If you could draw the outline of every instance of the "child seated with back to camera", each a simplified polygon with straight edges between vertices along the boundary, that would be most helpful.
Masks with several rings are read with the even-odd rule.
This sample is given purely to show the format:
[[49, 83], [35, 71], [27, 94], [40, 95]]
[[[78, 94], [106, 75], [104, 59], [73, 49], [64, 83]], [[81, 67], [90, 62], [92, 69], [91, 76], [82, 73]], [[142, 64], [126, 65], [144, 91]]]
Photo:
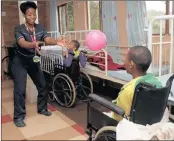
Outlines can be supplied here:
[[86, 62], [87, 60], [85, 55], [79, 50], [80, 44], [77, 40], [74, 40], [70, 41], [70, 42], [67, 47], [67, 51], [64, 51], [63, 54], [64, 57], [63, 64], [65, 67], [70, 67], [72, 63], [73, 60], [79, 60], [80, 64], [83, 68], [86, 66]]

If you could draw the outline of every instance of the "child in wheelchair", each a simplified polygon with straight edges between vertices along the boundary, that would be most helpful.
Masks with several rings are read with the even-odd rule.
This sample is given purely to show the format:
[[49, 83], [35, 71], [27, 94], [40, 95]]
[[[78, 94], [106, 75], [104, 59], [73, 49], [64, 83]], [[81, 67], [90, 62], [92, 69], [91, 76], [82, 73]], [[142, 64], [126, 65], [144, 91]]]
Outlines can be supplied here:
[[[113, 101], [114, 105], [115, 104], [124, 110], [125, 110], [125, 114], [127, 117], [130, 113], [132, 103], [135, 89], [136, 85], [140, 83], [141, 82], [145, 82], [149, 83], [153, 85], [157, 88], [161, 88], [162, 86], [161, 82], [154, 76], [151, 74], [147, 74], [146, 70], [147, 71], [152, 61], [152, 57], [151, 53], [147, 47], [140, 46], [137, 46], [130, 48], [125, 58], [124, 65], [126, 69], [127, 73], [131, 74], [133, 78], [129, 83], [123, 86], [116, 100]], [[117, 119], [115, 120], [119, 121], [123, 118], [113, 113], [111, 114], [111, 113], [107, 115], [113, 115], [112, 116], [112, 118]]]
[[63, 57], [64, 57], [63, 61], [63, 65], [67, 68], [68, 68], [68, 74], [75, 84], [76, 82], [77, 84], [78, 79], [80, 75], [80, 64], [83, 68], [84, 66], [85, 68], [87, 59], [85, 55], [82, 51], [79, 50], [80, 44], [77, 40], [73, 40], [71, 41], [70, 42], [67, 47], [67, 51], [63, 51]]

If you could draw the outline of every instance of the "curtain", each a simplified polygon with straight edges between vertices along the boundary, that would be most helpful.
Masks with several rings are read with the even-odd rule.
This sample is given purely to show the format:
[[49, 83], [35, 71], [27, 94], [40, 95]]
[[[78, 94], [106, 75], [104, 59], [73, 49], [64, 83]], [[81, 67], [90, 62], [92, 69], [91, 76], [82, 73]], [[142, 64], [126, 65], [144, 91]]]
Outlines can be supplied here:
[[141, 45], [146, 44], [147, 40], [147, 32], [144, 31], [147, 26], [148, 26], [147, 22], [147, 18], [146, 3], [145, 1], [126, 1], [127, 5], [127, 24], [126, 29], [127, 27], [128, 42], [129, 46]]
[[[110, 45], [118, 45], [120, 44], [119, 39], [118, 27], [117, 16], [117, 11], [116, 9], [117, 5], [117, 1], [101, 1], [102, 9], [102, 19], [103, 27], [103, 31], [105, 34], [107, 38], [107, 44]], [[119, 63], [120, 57], [119, 59], [120, 55], [120, 49], [116, 47], [108, 47], [107, 50], [108, 54], [112, 56], [114, 62], [115, 62]]]

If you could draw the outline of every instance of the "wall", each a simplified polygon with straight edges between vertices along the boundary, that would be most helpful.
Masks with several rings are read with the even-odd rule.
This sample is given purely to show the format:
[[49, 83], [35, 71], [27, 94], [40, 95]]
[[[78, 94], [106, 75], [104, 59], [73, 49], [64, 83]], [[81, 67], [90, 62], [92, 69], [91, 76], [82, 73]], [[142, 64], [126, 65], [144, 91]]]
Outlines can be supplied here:
[[50, 23], [49, 8], [49, 4], [50, 2], [46, 0], [41, 0], [43, 1], [38, 0], [40, 1], [37, 1], [38, 9], [38, 15], [39, 23], [40, 23], [44, 26], [46, 30], [50, 30]]
[[[74, 18], [74, 29], [77, 30], [86, 30], [88, 29], [87, 14], [87, 2], [85, 1], [76, 1], [74, 0], [73, 2]], [[70, 0], [64, 1], [59, 1], [57, 0], [57, 6], [59, 6], [67, 3], [71, 1]]]
[[[3, 25], [1, 27], [1, 47], [3, 47], [5, 45], [4, 42], [4, 38]], [[6, 56], [6, 53], [4, 48], [2, 48], [1, 49], [1, 59]]]
[[86, 30], [88, 29], [87, 14], [87, 2], [85, 1], [75, 1], [74, 3], [73, 1], [74, 16], [74, 20], [75, 18], [74, 23], [74, 29], [77, 30]]
[[[18, 3], [18, 1], [16, 0], [10, 1], [12, 0], [3, 0], [2, 3], [2, 11], [5, 12], [5, 16], [2, 16], [3, 33], [4, 35], [4, 43], [6, 46], [10, 46], [15, 42], [14, 37], [14, 27], [20, 23], [19, 20]], [[41, 0], [43, 1], [38, 1], [38, 15], [39, 23], [43, 24], [46, 29], [49, 30], [50, 30], [50, 26], [49, 11], [49, 1], [45, 0]]]
[[17, 0], [9, 1], [4, 1], [6, 0], [2, 1], [2, 11], [5, 12], [5, 16], [2, 16], [3, 33], [4, 35], [4, 45], [9, 46], [11, 46], [14, 42], [15, 41], [14, 38], [14, 29], [15, 25], [19, 24], [19, 15], [17, 11], [18, 11], [18, 2]]
[[117, 16], [118, 20], [117, 19], [118, 23], [118, 28], [120, 45], [124, 46], [128, 46], [128, 40], [126, 26], [126, 17], [127, 19], [126, 8], [127, 8], [126, 3], [125, 1], [117, 1], [117, 7], [116, 7], [118, 15], [117, 14], [118, 18]]
[[65, 0], [67, 1], [60, 0], [56, 0], [57, 7], [58, 6], [59, 6], [67, 3], [72, 1], [74, 0]]

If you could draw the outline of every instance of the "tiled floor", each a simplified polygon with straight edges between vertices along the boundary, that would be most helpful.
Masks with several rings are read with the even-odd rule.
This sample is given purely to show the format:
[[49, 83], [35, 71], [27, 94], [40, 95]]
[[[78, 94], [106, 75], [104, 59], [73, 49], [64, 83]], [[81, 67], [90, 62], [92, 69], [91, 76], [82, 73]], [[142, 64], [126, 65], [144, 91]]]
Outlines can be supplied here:
[[[2, 140], [86, 140], [87, 138], [84, 131], [84, 127], [80, 125], [84, 125], [85, 121], [85, 119], [81, 120], [81, 124], [77, 123], [73, 120], [69, 118], [73, 115], [77, 115], [73, 113], [75, 112], [79, 112], [81, 111], [74, 108], [72, 109], [68, 109], [68, 114], [66, 115], [61, 112], [62, 109], [58, 110], [56, 109], [58, 108], [51, 105], [49, 105], [49, 109], [53, 113], [51, 117], [47, 117], [37, 114], [36, 107], [36, 103], [32, 104], [27, 102], [27, 111], [26, 122], [27, 126], [23, 128], [17, 128], [13, 123], [13, 85], [12, 81], [8, 80], [7, 80], [2, 83], [2, 136]], [[81, 108], [84, 109], [83, 105]], [[85, 117], [84, 114], [83, 117]]]

